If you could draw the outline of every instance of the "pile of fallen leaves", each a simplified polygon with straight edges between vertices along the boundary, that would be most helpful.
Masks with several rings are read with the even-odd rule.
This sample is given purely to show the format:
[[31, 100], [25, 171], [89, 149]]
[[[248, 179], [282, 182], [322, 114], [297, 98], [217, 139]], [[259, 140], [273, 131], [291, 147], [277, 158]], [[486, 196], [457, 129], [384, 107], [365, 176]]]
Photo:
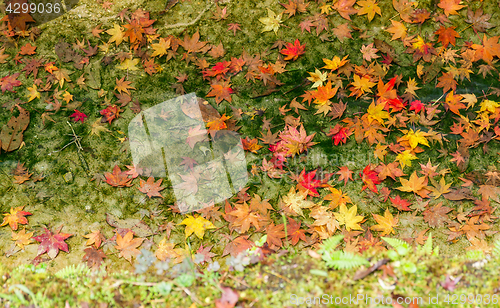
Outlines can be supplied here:
[[[154, 249], [157, 260], [180, 264], [185, 258], [202, 257], [207, 266], [228, 255], [234, 258], [253, 247], [260, 247], [261, 259], [284, 248], [316, 247], [324, 240], [338, 234], [344, 234], [344, 252], [359, 254], [368, 251], [384, 251], [386, 246], [381, 237], [391, 235], [422, 246], [430, 229], [446, 230], [450, 244], [464, 236], [470, 243], [468, 250], [491, 252], [490, 238], [499, 231], [494, 226], [500, 190], [500, 172], [493, 163], [484, 171], [472, 170], [471, 155], [493, 155], [500, 139], [500, 90], [492, 85], [480, 95], [461, 86], [473, 78], [497, 78], [500, 49], [498, 30], [492, 19], [492, 7], [478, 1], [440, 0], [435, 7], [405, 0], [378, 3], [374, 0], [339, 0], [327, 3], [290, 0], [262, 11], [259, 31], [280, 34], [297, 24], [303, 37], [316, 36], [323, 42], [361, 40], [362, 46], [356, 55], [339, 51], [308, 68], [308, 76], [300, 86], [301, 94], [276, 106], [279, 117], [266, 119], [267, 110], [249, 107], [245, 110], [232, 104], [243, 89], [233, 86], [244, 84], [263, 90], [255, 94], [255, 98], [270, 97], [281, 91], [283, 74], [298, 69], [301, 59], [315, 50], [300, 38], [284, 41], [280, 39], [262, 48], [262, 53], [251, 54], [242, 48], [240, 55], [228, 55], [222, 43], [204, 41], [199, 31], [186, 31], [181, 35], [162, 35], [148, 12], [138, 9], [132, 12], [126, 9], [119, 13], [120, 21], [102, 29], [99, 24], [81, 41], [55, 43], [56, 62], [37, 54], [38, 28], [29, 26], [29, 18], [10, 14], [2, 19], [0, 61], [16, 68], [0, 79], [1, 92], [12, 94], [3, 106], [12, 113], [0, 131], [1, 155], [9, 155], [24, 146], [23, 133], [30, 128], [30, 117], [40, 117], [44, 128], [61, 121], [79, 122], [90, 130], [90, 138], [97, 138], [104, 133], [118, 133], [117, 143], [126, 141], [126, 134], [114, 128], [115, 122], [128, 120], [122, 115], [129, 109], [133, 115], [141, 112], [140, 92], [134, 85], [134, 72], [142, 71], [153, 79], [165, 69], [168, 61], [182, 61], [197, 71], [196, 75], [178, 74], [171, 90], [179, 95], [192, 91], [208, 100], [200, 104], [207, 128], [213, 133], [219, 130], [240, 130], [240, 124], [259, 120], [261, 136], [243, 135], [243, 150], [259, 157], [250, 167], [249, 177], [286, 182], [286, 194], [269, 200], [254, 192], [254, 186], [247, 186], [231, 199], [182, 216], [176, 203], [141, 213], [141, 219], [106, 217], [115, 235], [106, 237], [101, 230], [88, 230], [84, 260], [89, 266], [98, 268], [109, 250], [130, 262], [141, 254], [139, 248]], [[71, 251], [65, 241], [71, 234], [62, 233], [61, 227], [36, 234], [30, 230], [26, 216], [32, 215], [19, 206], [6, 213], [2, 226], [9, 225], [14, 243], [7, 253], [11, 256], [28, 244], [39, 243], [35, 264], [56, 258], [60, 250]], [[123, 161], [103, 174], [90, 170], [97, 186], [101, 181], [119, 190], [139, 190], [148, 199], [163, 199], [163, 193], [172, 189], [162, 179], [144, 175], [144, 169]], [[332, 139], [329, 147], [339, 151], [351, 144], [367, 144], [374, 162], [358, 168], [349, 165], [306, 168], [293, 173], [290, 163], [298, 157], [303, 161], [325, 138]], [[244, 36], [240, 23], [227, 21], [231, 9], [217, 5], [211, 9], [215, 22], [225, 23], [229, 35]], [[189, 174], [178, 188], [196, 195], [200, 174], [192, 167], [199, 163], [191, 158], [181, 162]], [[118, 72], [113, 88], [103, 89], [90, 64], [95, 61]], [[42, 175], [35, 176], [20, 164], [12, 173], [18, 186], [45, 180]], [[96, 113], [90, 103], [75, 100], [73, 93], [94, 90], [103, 101]], [[350, 198], [354, 194], [377, 203], [381, 209], [376, 213], [363, 212]], [[419, 98], [419, 90], [430, 84], [443, 91], [441, 97], [429, 101]], [[170, 240], [171, 230], [184, 230], [185, 239], [197, 240], [197, 248]], [[206, 93], [184, 87], [188, 78], [197, 78], [205, 84]], [[369, 25], [378, 19], [385, 22], [376, 36], [370, 35], [369, 28], [359, 28], [360, 22]], [[207, 233], [216, 234], [220, 252], [212, 252], [213, 244], [203, 242]], [[192, 150], [199, 141], [194, 130], [186, 140]], [[352, 182], [360, 183], [360, 191], [346, 190]], [[330, 124], [313, 131], [315, 120]], [[415, 229], [410, 226], [421, 220], [425, 228]], [[153, 234], [163, 236], [157, 244], [151, 240]], [[161, 211], [169, 211], [168, 216], [160, 216]], [[18, 231], [19, 223], [28, 227]], [[88, 117], [97, 119], [89, 124]]]

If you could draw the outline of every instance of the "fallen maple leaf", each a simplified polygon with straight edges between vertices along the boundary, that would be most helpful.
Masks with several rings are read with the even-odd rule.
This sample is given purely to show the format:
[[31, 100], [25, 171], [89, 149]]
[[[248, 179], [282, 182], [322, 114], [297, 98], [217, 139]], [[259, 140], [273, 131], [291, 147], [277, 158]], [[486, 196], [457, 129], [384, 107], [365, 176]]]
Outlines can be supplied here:
[[83, 235], [83, 237], [88, 238], [86, 245], [91, 245], [95, 244], [94, 245], [97, 250], [100, 246], [102, 242], [102, 240], [105, 240], [105, 238], [99, 230], [94, 230], [90, 233], [85, 235]]
[[115, 187], [129, 187], [133, 185], [130, 182], [132, 179], [128, 177], [127, 173], [125, 171], [121, 171], [120, 167], [116, 164], [115, 166], [112, 173], [106, 172], [104, 175], [108, 184]]
[[159, 197], [163, 198], [159, 191], [163, 190], [165, 188], [160, 186], [162, 182], [162, 179], [160, 179], [156, 182], [155, 182], [153, 177], [149, 177], [146, 182], [145, 180], [140, 179], [140, 186], [139, 191], [140, 191], [146, 194], [150, 198], [155, 197]]
[[211, 222], [200, 216], [199, 216], [195, 218], [191, 215], [187, 215], [188, 218], [184, 219], [180, 224], [182, 224], [186, 225], [185, 231], [185, 235], [187, 239], [191, 234], [195, 233], [195, 235], [202, 240], [206, 229], [214, 229], [216, 228]]
[[282, 21], [282, 13], [276, 15], [273, 11], [268, 8], [267, 7], [268, 13], [268, 17], [259, 18], [259, 21], [264, 24], [264, 28], [261, 32], [274, 31], [277, 36], [277, 34], [278, 30]]
[[163, 238], [158, 245], [158, 249], [156, 250], [155, 255], [158, 259], [162, 261], [166, 261], [167, 259], [171, 260], [172, 263], [175, 264], [181, 263], [185, 258], [187, 254], [185, 250], [181, 248], [174, 248], [176, 244], [174, 243], [167, 243], [166, 238]]
[[82, 261], [86, 261], [88, 267], [91, 267], [96, 269], [99, 268], [103, 260], [103, 259], [107, 257], [105, 253], [104, 253], [102, 249], [97, 249], [93, 246], [84, 249], [85, 254], [82, 259]]
[[364, 217], [359, 215], [357, 215], [357, 206], [355, 205], [348, 209], [347, 208], [345, 204], [341, 204], [338, 213], [335, 212], [334, 215], [337, 220], [339, 225], [343, 225], [345, 224], [347, 231], [354, 230], [363, 230], [359, 224], [359, 223], [363, 221]]
[[417, 194], [423, 198], [428, 198], [428, 197], [427, 193], [430, 192], [426, 189], [427, 185], [427, 179], [428, 178], [424, 177], [419, 178], [416, 173], [416, 171], [414, 171], [408, 180], [401, 178], [400, 179], [402, 186], [397, 188], [398, 190], [408, 192], [413, 192]]
[[457, 9], [458, 10], [459, 10], [466, 6], [462, 5], [460, 5], [461, 0], [440, 0], [440, 2], [437, 6], [443, 9], [446, 16], [453, 15], [458, 15]]
[[32, 238], [40, 243], [38, 248], [37, 257], [47, 252], [48, 256], [53, 260], [57, 255], [60, 249], [61, 250], [69, 253], [69, 249], [67, 243], [66, 245], [65, 240], [74, 234], [70, 234], [60, 233], [62, 226], [56, 231], [55, 235], [52, 231], [48, 230], [50, 229], [44, 228], [46, 233]]
[[359, 174], [364, 184], [362, 190], [368, 188], [372, 191], [376, 193], [378, 193], [378, 189], [375, 185], [379, 184], [380, 182], [378, 175], [378, 174], [374, 169], [373, 170], [371, 165], [367, 165]]
[[372, 214], [374, 218], [377, 222], [378, 224], [374, 226], [371, 227], [372, 230], [377, 231], [381, 231], [381, 236], [385, 236], [391, 233], [395, 234], [393, 227], [397, 226], [398, 221], [398, 217], [394, 218], [393, 216], [387, 208], [383, 216], [381, 216], [376, 214]]
[[218, 106], [222, 101], [223, 100], [225, 100], [230, 103], [232, 102], [231, 93], [232, 95], [233, 91], [229, 82], [230, 81], [224, 81], [220, 84], [212, 84], [211, 86], [212, 90], [205, 96], [210, 97], [215, 97], [215, 99]]
[[285, 56], [284, 60], [291, 60], [295, 61], [301, 55], [305, 53], [305, 43], [304, 45], [300, 45], [300, 43], [298, 39], [296, 39], [294, 43], [295, 44], [289, 43], [287, 43], [286, 48], [281, 50], [280, 51], [281, 54], [285, 55]]
[[0, 87], [3, 93], [8, 90], [9, 91], [15, 93], [17, 92], [13, 90], [13, 87], [17, 87], [22, 85], [21, 81], [17, 80], [17, 78], [20, 74], [21, 73], [17, 73], [10, 75], [6, 76], [1, 79], [0, 80]]
[[32, 215], [30, 212], [23, 211], [21, 210], [25, 207], [23, 206], [19, 206], [21, 207], [11, 208], [10, 213], [4, 214], [3, 215], [5, 216], [1, 225], [0, 226], [3, 226], [9, 224], [12, 230], [17, 230], [18, 228], [18, 223], [21, 224], [27, 224], [28, 220], [23, 216]]
[[367, 14], [368, 20], [370, 22], [372, 21], [376, 13], [377, 14], [381, 16], [382, 16], [380, 7], [379, 7], [375, 1], [376, 0], [361, 0], [363, 1], [358, 1], [357, 4], [361, 6], [357, 13], [359, 15], [363, 15]]
[[293, 215], [299, 215], [304, 216], [302, 209], [314, 207], [314, 202], [306, 200], [307, 195], [307, 191], [301, 192], [300, 191], [296, 192], [294, 187], [291, 187], [290, 190], [286, 196], [283, 196], [282, 200], [288, 212]]
[[16, 234], [17, 233], [12, 232], [12, 240], [14, 240], [16, 245], [22, 249], [24, 249], [25, 244], [26, 245], [29, 245], [32, 241], [31, 237], [33, 236], [34, 232], [26, 233], [26, 229], [24, 229], [22, 230]]
[[119, 256], [122, 257], [131, 263], [132, 256], [136, 256], [140, 254], [140, 251], [136, 248], [141, 245], [145, 238], [137, 238], [133, 239], [133, 232], [129, 230], [123, 238], [118, 232], [116, 235], [116, 240], [117, 246], [113, 246], [120, 251]]

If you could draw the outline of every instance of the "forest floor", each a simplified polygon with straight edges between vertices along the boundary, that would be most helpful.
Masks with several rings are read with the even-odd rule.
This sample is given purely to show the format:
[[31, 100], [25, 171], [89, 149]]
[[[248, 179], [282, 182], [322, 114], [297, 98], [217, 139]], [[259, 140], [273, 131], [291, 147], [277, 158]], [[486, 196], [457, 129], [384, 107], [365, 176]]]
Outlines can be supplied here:
[[[295, 0], [282, 3], [274, 1], [83, 1], [65, 1], [69, 12], [52, 15], [32, 14], [3, 14], [0, 32], [0, 212], [5, 215], [0, 232], [0, 270], [5, 288], [0, 297], [17, 306], [76, 307], [101, 304], [110, 306], [257, 307], [295, 305], [293, 294], [303, 298], [360, 294], [390, 298], [449, 294], [448, 308], [455, 294], [462, 307], [481, 306], [459, 294], [488, 294], [492, 305], [500, 288], [497, 277], [488, 273], [497, 265], [500, 252], [498, 213], [500, 186], [499, 156], [500, 152], [499, 21], [500, 6], [494, 1], [404, 1], [340, 0], [324, 3]], [[396, 304], [370, 303], [369, 307], [400, 307]], [[2, 12], [15, 7], [15, 1], [3, 3]], [[142, 130], [149, 136], [150, 147], [143, 145]], [[401, 307], [428, 307], [414, 302]], [[167, 121], [184, 124], [181, 130]]]

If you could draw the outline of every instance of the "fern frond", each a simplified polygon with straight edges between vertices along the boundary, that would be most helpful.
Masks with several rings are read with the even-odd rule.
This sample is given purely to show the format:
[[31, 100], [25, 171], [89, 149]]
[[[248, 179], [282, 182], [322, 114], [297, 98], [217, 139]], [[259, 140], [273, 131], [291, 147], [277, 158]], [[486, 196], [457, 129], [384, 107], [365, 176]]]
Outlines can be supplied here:
[[500, 239], [498, 239], [494, 242], [493, 247], [492, 253], [494, 258], [500, 258]]
[[323, 260], [325, 260], [328, 267], [332, 267], [337, 270], [342, 269], [349, 269], [356, 268], [363, 265], [369, 265], [369, 263], [366, 259], [362, 257], [349, 252], [340, 251], [336, 251], [332, 253], [327, 253], [323, 255]]
[[322, 245], [318, 252], [322, 254], [325, 252], [329, 252], [334, 250], [342, 240], [344, 237], [344, 235], [338, 235], [331, 237], [323, 241]]
[[466, 252], [465, 258], [468, 260], [480, 260], [485, 258], [483, 251], [479, 250], [470, 250]]
[[406, 242], [402, 240], [394, 238], [382, 237], [380, 237], [395, 249], [402, 248], [410, 249], [409, 244]]
[[76, 266], [73, 264], [66, 267], [55, 273], [55, 276], [59, 278], [64, 279], [74, 277], [85, 276], [90, 274], [90, 271], [88, 267], [83, 264], [79, 264]]

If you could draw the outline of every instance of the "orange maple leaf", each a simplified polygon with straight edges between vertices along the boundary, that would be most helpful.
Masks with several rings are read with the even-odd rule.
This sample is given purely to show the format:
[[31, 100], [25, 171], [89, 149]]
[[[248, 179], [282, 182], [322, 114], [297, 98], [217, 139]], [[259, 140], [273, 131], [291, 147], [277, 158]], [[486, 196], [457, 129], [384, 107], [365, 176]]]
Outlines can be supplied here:
[[280, 53], [286, 56], [283, 60], [291, 60], [295, 61], [301, 55], [305, 53], [305, 43], [304, 45], [300, 45], [300, 43], [298, 39], [296, 39], [294, 43], [295, 44], [289, 43], [287, 43], [286, 48], [281, 50]]
[[450, 72], [446, 73], [442, 73], [444, 74], [442, 76], [438, 78], [439, 82], [436, 86], [437, 87], [442, 87], [443, 89], [443, 93], [445, 93], [451, 89], [454, 91], [456, 90], [456, 87], [458, 83], [454, 79], [454, 77], [452, 73]]
[[459, 10], [466, 6], [462, 5], [460, 5], [461, 0], [441, 0], [437, 7], [439, 7], [443, 9], [446, 16], [453, 15], [458, 15], [457, 9], [458, 10]]
[[347, 166], [342, 166], [339, 171], [334, 174], [340, 174], [338, 181], [344, 181], [344, 185], [346, 185], [347, 184], [348, 180], [353, 180], [352, 176], [353, 172], [354, 171], [349, 170]]
[[419, 178], [416, 173], [416, 171], [414, 171], [408, 180], [401, 178], [400, 179], [402, 186], [397, 188], [398, 190], [406, 192], [413, 192], [419, 195], [420, 197], [425, 198], [429, 198], [429, 196], [427, 195], [430, 191], [426, 189], [428, 181], [426, 177], [423, 177]]
[[257, 138], [251, 139], [248, 137], [244, 138], [246, 139], [242, 139], [242, 143], [244, 150], [249, 151], [253, 153], [258, 153], [256, 152], [264, 146], [259, 145], [258, 142]]
[[136, 248], [141, 245], [145, 238], [137, 238], [133, 239], [133, 232], [129, 231], [123, 238], [118, 232], [116, 235], [116, 240], [117, 246], [113, 246], [120, 251], [119, 255], [131, 263], [132, 256], [136, 256], [140, 254], [140, 251]]
[[10, 213], [4, 214], [2, 215], [6, 216], [0, 226], [3, 226], [9, 224], [12, 230], [17, 230], [18, 228], [18, 223], [21, 224], [27, 224], [28, 222], [25, 216], [29, 215], [33, 215], [29, 212], [23, 211], [21, 210], [25, 207], [23, 206], [19, 206], [21, 207], [11, 208]]
[[394, 218], [393, 216], [387, 208], [383, 216], [375, 214], [372, 214], [374, 218], [377, 222], [378, 224], [370, 228], [375, 231], [379, 231], [383, 232], [379, 235], [383, 236], [387, 235], [391, 233], [395, 234], [393, 227], [397, 226], [398, 221], [398, 217]]
[[334, 9], [344, 18], [348, 20], [351, 20], [349, 15], [357, 13], [358, 10], [354, 9], [353, 6], [356, 2], [356, 0], [340, 0], [334, 4], [333, 9]]
[[449, 27], [447, 28], [443, 26], [442, 26], [434, 33], [438, 35], [439, 35], [438, 40], [438, 41], [442, 43], [445, 48], [449, 45], [447, 44], [451, 44], [455, 47], [456, 38], [458, 38], [461, 36], [453, 29], [457, 28], [455, 26]]
[[483, 45], [473, 44], [471, 47], [475, 50], [474, 61], [478, 61], [478, 60], [482, 59], [486, 62], [491, 63], [494, 56], [500, 57], [500, 44], [498, 44], [498, 40], [500, 36], [495, 36], [488, 38], [483, 34]]
[[120, 167], [116, 164], [115, 166], [112, 173], [106, 172], [104, 175], [108, 184], [115, 187], [129, 187], [133, 185], [130, 182], [132, 179], [128, 177], [127, 173], [125, 171], [121, 171]]
[[234, 93], [229, 82], [228, 81], [224, 81], [220, 84], [213, 84], [211, 85], [212, 89], [207, 95], [207, 97], [215, 97], [215, 99], [218, 106], [222, 101], [223, 100], [225, 100], [230, 103], [232, 100], [230, 94]]

